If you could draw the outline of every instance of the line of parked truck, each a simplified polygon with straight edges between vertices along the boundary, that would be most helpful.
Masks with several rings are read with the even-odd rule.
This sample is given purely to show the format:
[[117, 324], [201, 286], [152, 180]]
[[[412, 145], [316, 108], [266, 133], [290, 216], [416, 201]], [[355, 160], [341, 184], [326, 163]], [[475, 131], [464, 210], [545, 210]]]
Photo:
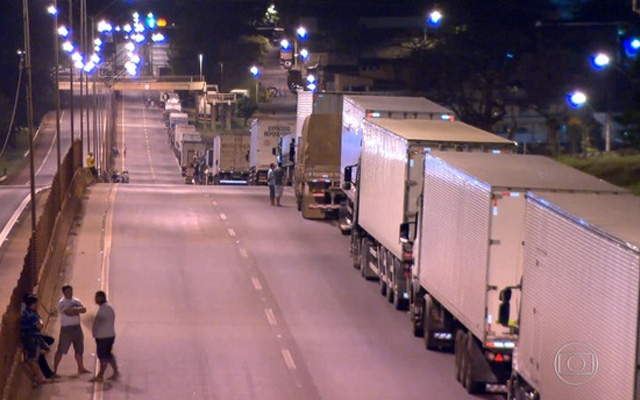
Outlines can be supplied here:
[[[640, 199], [622, 189], [545, 157], [517, 154], [517, 143], [454, 120], [454, 112], [424, 98], [300, 92], [294, 132], [279, 128], [252, 136], [251, 152], [264, 159], [254, 173], [258, 183], [268, 163], [280, 161], [292, 179], [298, 204], [305, 218], [337, 218], [341, 232], [350, 235], [353, 264], [367, 280], [377, 280], [381, 294], [399, 310], [408, 310], [414, 335], [424, 338], [424, 346], [430, 350], [455, 352], [455, 376], [470, 393], [506, 393], [509, 399], [565, 400], [640, 399], [638, 306], [640, 299]], [[263, 126], [292, 126], [292, 121], [257, 120], [251, 133], [264, 131]], [[255, 140], [265, 143], [260, 156]]]

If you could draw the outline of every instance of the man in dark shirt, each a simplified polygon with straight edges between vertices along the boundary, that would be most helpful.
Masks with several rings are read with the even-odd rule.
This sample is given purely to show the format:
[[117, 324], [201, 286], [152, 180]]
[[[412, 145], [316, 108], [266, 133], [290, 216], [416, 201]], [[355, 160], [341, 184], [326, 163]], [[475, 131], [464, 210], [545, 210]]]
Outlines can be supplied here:
[[42, 384], [47, 382], [42, 373], [37, 363], [38, 358], [40, 354], [40, 348], [42, 341], [41, 330], [43, 326], [42, 320], [37, 312], [37, 297], [32, 295], [27, 297], [25, 300], [26, 307], [21, 316], [20, 323], [21, 336], [24, 348], [26, 362], [34, 376], [34, 384]]

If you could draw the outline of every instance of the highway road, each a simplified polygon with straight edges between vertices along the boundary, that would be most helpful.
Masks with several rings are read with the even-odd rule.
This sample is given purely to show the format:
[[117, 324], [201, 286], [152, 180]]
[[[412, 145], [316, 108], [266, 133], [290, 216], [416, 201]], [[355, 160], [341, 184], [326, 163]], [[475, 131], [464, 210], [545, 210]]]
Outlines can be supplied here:
[[[86, 212], [69, 255], [66, 280], [87, 303], [96, 288], [105, 288], [117, 313], [115, 349], [122, 374], [120, 381], [94, 385], [74, 377], [72, 360], [63, 362], [62, 381], [39, 389], [37, 399], [265, 399], [423, 399], [452, 400], [471, 399], [453, 377], [453, 355], [424, 351], [422, 341], [412, 336], [407, 315], [397, 311], [380, 296], [378, 284], [364, 281], [351, 265], [347, 238], [331, 223], [303, 220], [295, 208], [294, 196], [286, 192], [282, 207], [270, 207], [265, 187], [192, 186], [184, 184], [162, 132], [161, 110], [145, 110], [140, 94], [124, 97], [124, 120], [120, 122], [128, 149], [125, 167], [132, 173], [129, 185], [94, 184], [85, 205]], [[88, 349], [93, 349], [89, 334], [90, 317], [84, 317]], [[90, 354], [85, 354], [86, 366], [95, 364]]]
[[[50, 113], [44, 120], [40, 128], [36, 131], [34, 145], [36, 181], [36, 187], [50, 186], [57, 169], [57, 163], [55, 133], [56, 129], [55, 120], [55, 113]], [[25, 198], [29, 195], [29, 168], [27, 163], [25, 168], [15, 175], [8, 184], [0, 185], [0, 232], [8, 233], [12, 221], [17, 217], [16, 211]], [[61, 155], [63, 159], [70, 147], [71, 142], [70, 133], [70, 113], [67, 109], [61, 112]], [[75, 125], [76, 135], [79, 136], [79, 116], [77, 112], [75, 116]]]

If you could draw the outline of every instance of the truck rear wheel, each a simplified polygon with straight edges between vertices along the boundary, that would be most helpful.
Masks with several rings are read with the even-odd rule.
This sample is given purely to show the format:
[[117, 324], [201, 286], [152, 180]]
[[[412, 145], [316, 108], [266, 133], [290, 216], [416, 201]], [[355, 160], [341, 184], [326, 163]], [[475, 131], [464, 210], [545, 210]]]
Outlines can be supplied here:
[[424, 304], [418, 304], [422, 300], [418, 300], [411, 308], [410, 315], [412, 326], [413, 335], [416, 337], [424, 337], [424, 328], [422, 316], [422, 309], [424, 308]]
[[430, 295], [425, 295], [424, 302], [424, 306], [422, 309], [422, 317], [424, 333], [424, 344], [426, 349], [434, 351], [435, 350], [439, 350], [434, 337], [433, 327], [434, 323], [432, 316], [433, 312], [433, 301]]
[[384, 297], [388, 296], [388, 292], [391, 291], [388, 289], [386, 281], [382, 278], [380, 278], [380, 294]]
[[476, 381], [474, 372], [475, 368], [475, 362], [472, 353], [471, 346], [475, 346], [472, 334], [466, 334], [462, 342], [462, 351], [463, 377], [462, 382], [464, 386], [469, 394], [480, 394], [484, 392], [484, 386], [482, 382]]
[[394, 285], [393, 296], [393, 303], [396, 310], [401, 311], [405, 311], [408, 307], [409, 304], [408, 299], [404, 298], [402, 294], [400, 293], [399, 293], [397, 285]]
[[463, 344], [466, 338], [466, 334], [461, 330], [457, 330], [455, 338], [455, 347], [454, 349], [455, 359], [454, 363], [455, 367], [454, 372], [455, 370], [455, 377], [458, 382], [463, 382], [462, 354], [464, 344]]

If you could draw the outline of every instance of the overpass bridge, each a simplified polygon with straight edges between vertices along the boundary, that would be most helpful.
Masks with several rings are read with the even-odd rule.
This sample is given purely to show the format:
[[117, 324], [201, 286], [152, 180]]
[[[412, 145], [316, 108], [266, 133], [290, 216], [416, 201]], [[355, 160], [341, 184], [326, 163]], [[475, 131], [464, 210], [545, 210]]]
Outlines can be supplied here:
[[[182, 91], [205, 92], [207, 87], [206, 81], [198, 79], [200, 77], [188, 76], [168, 76], [157, 78], [144, 77], [138, 78], [124, 78], [112, 79], [100, 77], [94, 81], [91, 79], [87, 82], [81, 83], [86, 86], [88, 85], [91, 91], [95, 83], [97, 90], [106, 88], [110, 88], [116, 91]], [[71, 88], [71, 83], [68, 78], [65, 80], [60, 80], [58, 86], [60, 91], [69, 91]], [[74, 92], [79, 92], [81, 87], [80, 79], [74, 78], [73, 85]]]

